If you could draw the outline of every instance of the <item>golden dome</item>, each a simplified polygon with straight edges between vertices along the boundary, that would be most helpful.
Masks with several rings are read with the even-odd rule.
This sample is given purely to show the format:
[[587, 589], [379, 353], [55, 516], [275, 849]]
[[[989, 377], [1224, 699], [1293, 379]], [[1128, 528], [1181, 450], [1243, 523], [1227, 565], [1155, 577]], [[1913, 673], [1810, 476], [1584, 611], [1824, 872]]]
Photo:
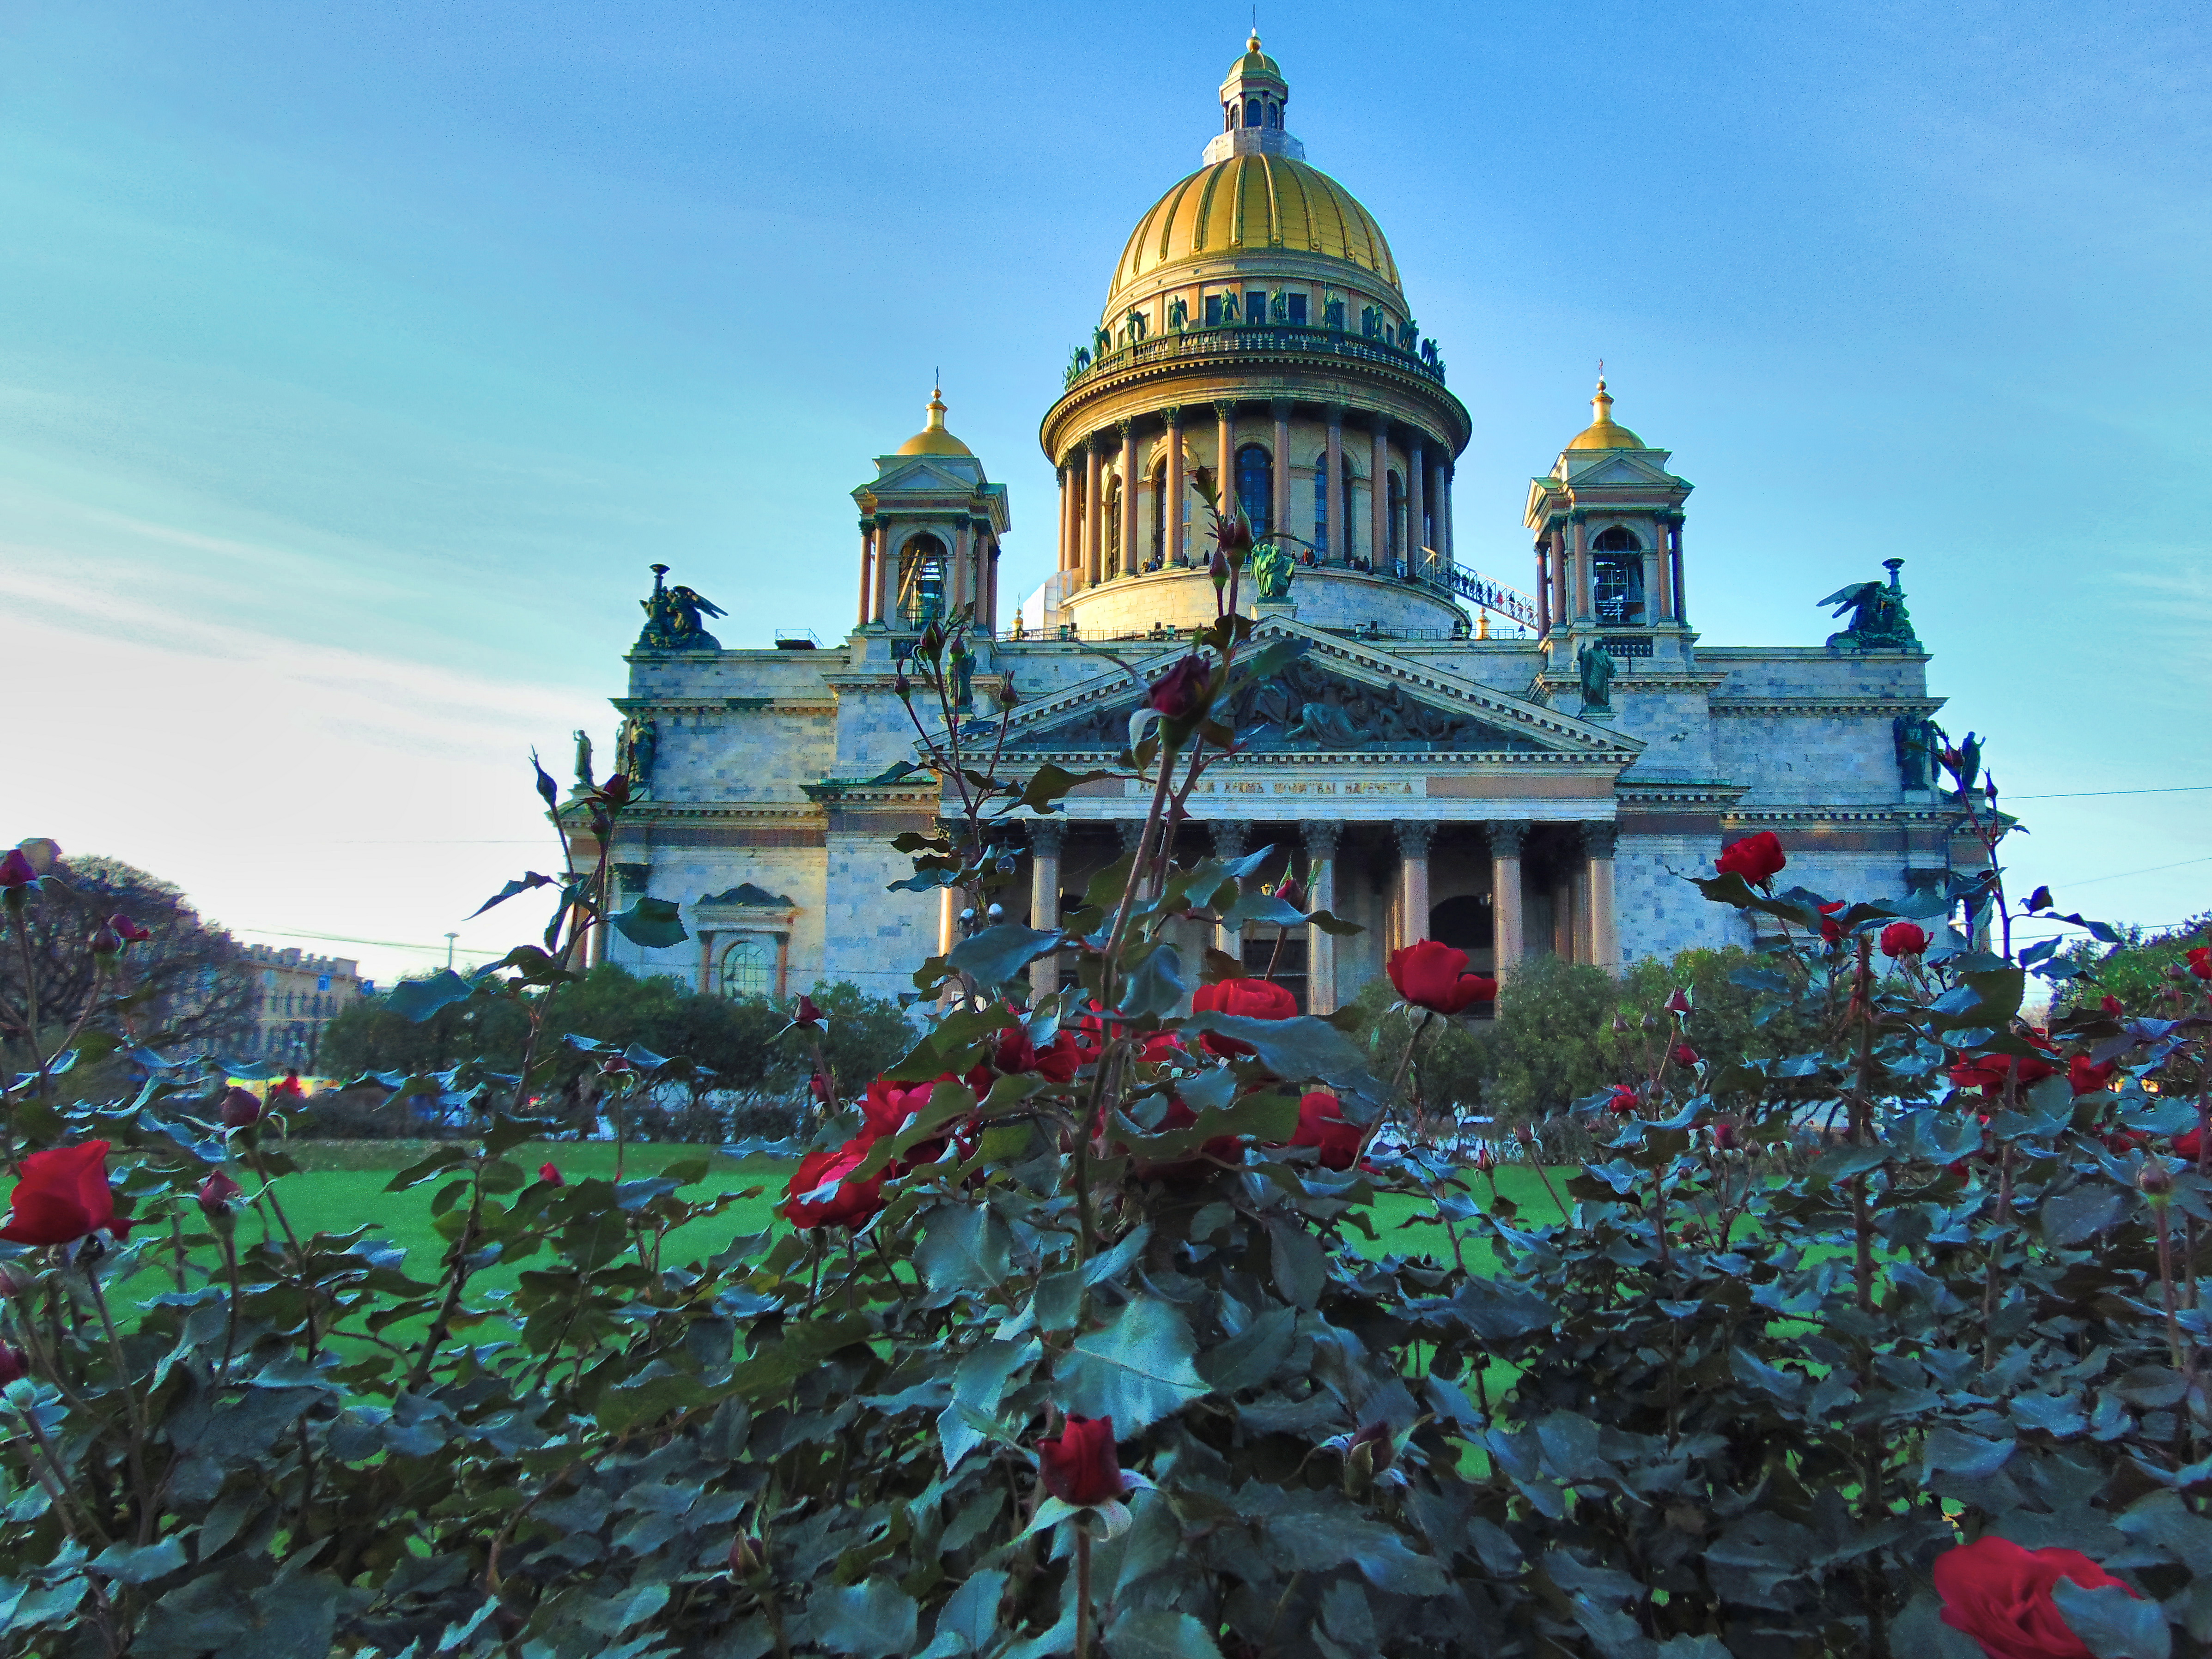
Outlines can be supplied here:
[[927, 407], [927, 420], [924, 429], [902, 444], [895, 453], [900, 455], [925, 455], [972, 456], [972, 451], [966, 445], [947, 431], [945, 426], [945, 406], [939, 388], [934, 388]]
[[1396, 289], [1400, 279], [1381, 227], [1350, 192], [1325, 173], [1301, 160], [1272, 154], [1231, 154], [1203, 167], [1171, 187], [1140, 220], [1125, 248], [1109, 292], [1109, 310], [1122, 290], [1159, 270], [1182, 263], [1275, 251], [1317, 254], [1349, 262]]
[[1610, 412], [1613, 400], [1607, 391], [1605, 379], [1600, 377], [1592, 403], [1594, 418], [1592, 423], [1569, 442], [1566, 447], [1570, 451], [1616, 449], [1641, 449], [1646, 447], [1635, 433], [1613, 421]]

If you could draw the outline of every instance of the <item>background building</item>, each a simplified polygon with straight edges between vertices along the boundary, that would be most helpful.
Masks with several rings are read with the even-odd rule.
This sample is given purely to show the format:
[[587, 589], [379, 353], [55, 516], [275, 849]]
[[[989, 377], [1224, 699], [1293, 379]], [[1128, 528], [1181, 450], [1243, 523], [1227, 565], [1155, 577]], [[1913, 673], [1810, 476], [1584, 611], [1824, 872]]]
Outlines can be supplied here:
[[[1850, 570], [1852, 626], [1821, 644], [1710, 648], [1692, 627], [1683, 527], [1691, 487], [1662, 450], [1614, 420], [1607, 388], [1521, 504], [1533, 551], [1527, 593], [1454, 560], [1452, 472], [1471, 431], [1437, 344], [1421, 335], [1382, 230], [1345, 188], [1307, 162], [1288, 125], [1289, 83], [1255, 37], [1223, 84], [1203, 161], [1140, 219], [1111, 273], [1104, 309], [1040, 428], [1059, 476], [1054, 577], [1004, 633], [980, 642], [972, 684], [981, 711], [995, 676], [1014, 675], [1023, 695], [1006, 736], [1018, 762], [1098, 766], [1122, 748], [1139, 687], [1094, 644], [1152, 673], [1180, 655], [1177, 632], [1214, 615], [1202, 481], [1218, 481], [1271, 550], [1269, 579], [1245, 589], [1261, 631], [1303, 641], [1306, 654], [1236, 711], [1243, 748], [1209, 773], [1184, 834], [1224, 853], [1273, 845], [1322, 904], [1367, 931], [1286, 941], [1286, 978], [1316, 1009], [1348, 999], [1400, 942], [1439, 937], [1503, 972], [1536, 952], [1606, 966], [1734, 939], [1745, 923], [1689, 887], [1729, 839], [1773, 829], [1807, 883], [1863, 898], [1895, 897], [1979, 852], [1952, 836], [1926, 767], [1927, 657], [1911, 634], [1896, 574]], [[909, 870], [889, 839], [935, 821], [935, 780], [912, 772], [916, 734], [892, 688], [898, 660], [928, 620], [973, 608], [987, 633], [1004, 612], [997, 571], [1010, 506], [931, 396], [926, 421], [860, 488], [859, 602], [854, 633], [832, 649], [720, 650], [682, 590], [655, 590], [623, 699], [624, 754], [649, 790], [614, 850], [623, 889], [680, 901], [698, 940], [697, 985], [784, 996], [827, 977], [891, 995], [952, 933], [944, 899], [888, 890]], [[1147, 800], [1103, 781], [1030, 827], [1030, 917], [1044, 923], [1132, 838]], [[665, 972], [671, 960], [615, 939], [615, 959]], [[1240, 945], [1255, 965], [1275, 954], [1270, 928]]]
[[303, 954], [299, 948], [254, 944], [243, 948], [243, 960], [258, 993], [251, 1020], [239, 1038], [240, 1057], [307, 1070], [313, 1068], [325, 1026], [340, 1010], [362, 996], [374, 995], [374, 984], [358, 977], [356, 960]]

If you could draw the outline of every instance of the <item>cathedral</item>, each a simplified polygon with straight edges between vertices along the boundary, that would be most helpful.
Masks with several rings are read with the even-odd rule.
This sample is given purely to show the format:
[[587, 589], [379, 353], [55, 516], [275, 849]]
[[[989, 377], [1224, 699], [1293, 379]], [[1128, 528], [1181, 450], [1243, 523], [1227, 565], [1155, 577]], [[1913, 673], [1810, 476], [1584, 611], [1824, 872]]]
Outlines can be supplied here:
[[[1609, 969], [1691, 946], [1752, 942], [1741, 912], [1707, 904], [1690, 884], [1729, 840], [1771, 829], [1802, 883], [1853, 898], [1899, 898], [1966, 859], [1929, 774], [1935, 710], [1896, 570], [1831, 596], [1850, 625], [1820, 645], [1708, 645], [1696, 632], [1684, 524], [1692, 487], [1660, 449], [1619, 421], [1601, 378], [1586, 424], [1530, 483], [1522, 512], [1533, 560], [1522, 578], [1479, 573], [1455, 561], [1454, 470], [1472, 430], [1436, 342], [1421, 335], [1382, 228], [1346, 187], [1310, 164], [1289, 124], [1289, 84], [1255, 34], [1224, 82], [1202, 162], [1139, 218], [1113, 268], [1102, 313], [1039, 428], [1058, 481], [1052, 578], [1018, 604], [1000, 584], [1011, 503], [931, 397], [925, 422], [859, 485], [856, 621], [842, 642], [726, 650], [707, 628], [716, 611], [659, 568], [619, 709], [623, 760], [645, 788], [611, 851], [621, 902], [645, 894], [678, 903], [691, 942], [649, 954], [612, 935], [601, 954], [644, 972], [680, 972], [704, 991], [786, 999], [823, 979], [910, 996], [912, 969], [958, 936], [951, 894], [890, 890], [911, 870], [890, 838], [933, 826], [939, 797], [893, 682], [928, 622], [974, 609], [975, 718], [1000, 719], [992, 691], [1009, 675], [1020, 693], [1004, 737], [1011, 767], [1110, 766], [1142, 687], [1114, 659], [1156, 675], [1215, 610], [1200, 469], [1249, 519], [1272, 577], [1246, 603], [1261, 637], [1289, 636], [1307, 649], [1239, 711], [1240, 750], [1206, 775], [1176, 852], [1273, 850], [1322, 906], [1365, 929], [1351, 937], [1220, 938], [1324, 1013], [1354, 996], [1396, 945], [1430, 936], [1464, 948], [1486, 972], [1547, 953]], [[1027, 826], [1027, 869], [1007, 917], [1047, 926], [1133, 839], [1149, 793], [1102, 779]]]

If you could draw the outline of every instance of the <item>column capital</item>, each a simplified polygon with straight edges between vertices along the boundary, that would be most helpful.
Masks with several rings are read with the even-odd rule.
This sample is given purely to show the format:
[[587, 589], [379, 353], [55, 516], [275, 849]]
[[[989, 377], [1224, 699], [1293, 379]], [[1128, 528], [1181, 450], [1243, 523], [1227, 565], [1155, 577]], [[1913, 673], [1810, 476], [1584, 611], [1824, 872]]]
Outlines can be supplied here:
[[1170, 404], [1163, 407], [1158, 412], [1164, 418], [1167, 427], [1171, 431], [1179, 431], [1182, 424], [1183, 410], [1179, 404]]
[[1125, 444], [1133, 435], [1137, 423], [1135, 418], [1123, 418], [1113, 422], [1114, 428]]
[[1329, 403], [1322, 405], [1324, 418], [1327, 424], [1332, 427], [1342, 427], [1347, 408], [1343, 403]]
[[1486, 826], [1492, 857], [1517, 858], [1522, 856], [1529, 825], [1520, 821], [1492, 821]]
[[1065, 823], [1058, 819], [1040, 819], [1030, 822], [1029, 826], [1030, 849], [1033, 856], [1057, 857], [1062, 852], [1065, 839]]
[[872, 515], [863, 515], [859, 521], [859, 529], [863, 535], [870, 532], [876, 527], [877, 520]]
[[1582, 826], [1582, 837], [1586, 857], [1594, 859], [1612, 859], [1614, 856], [1619, 825], [1613, 821], [1585, 822]]
[[1244, 820], [1214, 820], [1206, 825], [1216, 858], [1231, 859], [1242, 857], [1248, 849], [1250, 835], [1250, 824]]
[[1302, 820], [1299, 826], [1304, 849], [1310, 859], [1333, 859], [1337, 854], [1342, 823], [1336, 820]]
[[1124, 853], [1133, 853], [1140, 844], [1146, 820], [1142, 819], [1128, 818], [1114, 820]]
[[1269, 405], [1271, 415], [1279, 421], [1289, 419], [1293, 409], [1293, 400], [1286, 397], [1278, 397], [1270, 399]]
[[1218, 417], [1224, 421], [1234, 421], [1240, 405], [1237, 399], [1214, 400], [1212, 406]]
[[1387, 413], [1374, 411], [1365, 415], [1365, 423], [1376, 438], [1386, 440], [1396, 422]]
[[1436, 820], [1423, 819], [1394, 820], [1393, 829], [1402, 857], [1426, 857], [1437, 826]]
[[1576, 506], [1566, 515], [1570, 524], [1581, 524], [1588, 521], [1589, 515], [1588, 509]]

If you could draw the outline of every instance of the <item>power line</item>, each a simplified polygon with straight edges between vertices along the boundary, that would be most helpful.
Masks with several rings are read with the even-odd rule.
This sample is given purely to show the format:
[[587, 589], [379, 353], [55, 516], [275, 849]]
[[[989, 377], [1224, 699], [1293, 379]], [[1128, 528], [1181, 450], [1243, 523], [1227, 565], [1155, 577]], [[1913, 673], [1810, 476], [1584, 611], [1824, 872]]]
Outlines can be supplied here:
[[2212, 854], [2164, 865], [2068, 881], [2052, 885], [2070, 887], [2096, 884], [2100, 882], [2212, 862]]
[[2012, 795], [2001, 793], [2000, 799], [2013, 801], [2033, 801], [2151, 795], [2212, 790], [2212, 784], [2201, 785], [2172, 786], [2145, 789], [2118, 790], [2033, 795]]
[[[273, 937], [301, 939], [320, 942], [349, 943], [386, 948], [443, 954], [446, 946], [369, 939], [313, 931], [278, 929], [239, 924], [236, 930], [240, 933], [265, 935]], [[472, 952], [467, 954], [489, 955], [489, 952]]]

